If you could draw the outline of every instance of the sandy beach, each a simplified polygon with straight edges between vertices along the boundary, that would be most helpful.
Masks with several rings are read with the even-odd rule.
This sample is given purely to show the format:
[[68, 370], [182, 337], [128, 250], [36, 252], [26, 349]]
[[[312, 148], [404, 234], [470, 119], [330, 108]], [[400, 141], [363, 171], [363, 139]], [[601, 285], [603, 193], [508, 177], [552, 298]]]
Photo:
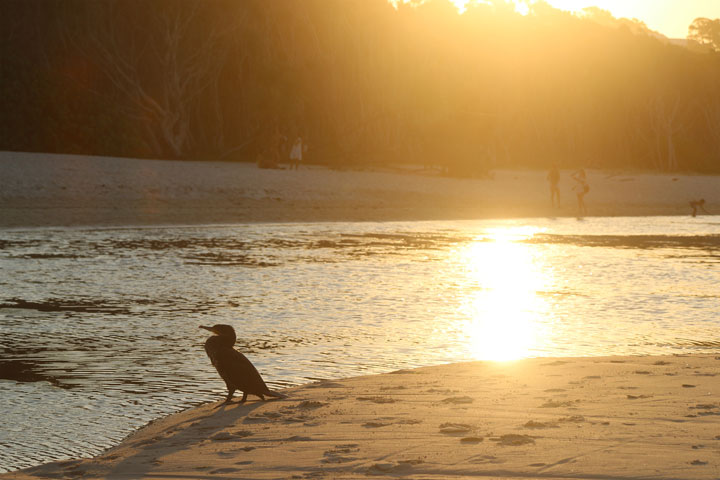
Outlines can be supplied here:
[[706, 356], [554, 358], [541, 358], [502, 363], [474, 362], [398, 371], [388, 374], [319, 382], [285, 390], [286, 399], [263, 402], [252, 399], [245, 405], [210, 404], [157, 420], [97, 458], [57, 462], [8, 474], [1, 478], [232, 478], [257, 479], [350, 478], [490, 478], [717, 479], [720, 466], [720, 410], [717, 371], [720, 357]]
[[[285, 390], [286, 399], [224, 406], [209, 404], [157, 420], [98, 457], [56, 462], [6, 474], [1, 478], [241, 478], [245, 479], [364, 478], [388, 477], [421, 479], [472, 478], [717, 479], [720, 475], [720, 409], [717, 375], [720, 356], [689, 356], [641, 357], [536, 358], [503, 363], [479, 362], [435, 366], [386, 374], [313, 383]], [[299, 171], [258, 169], [254, 164], [164, 161], [0, 152], [0, 228], [280, 222], [434, 220], [576, 215], [570, 171], [561, 171], [562, 208], [551, 209], [545, 171], [500, 170], [483, 179], [457, 179], [410, 167], [376, 170], [335, 170], [312, 165]], [[591, 191], [586, 198], [590, 216], [690, 215], [689, 200], [705, 198], [709, 212], [718, 211], [720, 176], [670, 175], [588, 170]]]
[[[546, 171], [498, 170], [492, 172], [492, 178], [464, 179], [443, 177], [436, 172], [410, 166], [391, 168], [341, 171], [317, 166], [307, 166], [298, 171], [261, 169], [250, 163], [189, 162], [4, 152], [0, 156], [0, 227], [184, 224], [211, 224], [269, 222], [442, 220], [489, 218], [576, 216], [577, 208], [569, 170], [560, 171], [561, 208], [551, 208]], [[690, 215], [688, 201], [705, 197], [707, 210], [712, 213], [720, 211], [719, 176], [636, 173], [587, 170], [590, 190], [585, 199], [589, 216]]]

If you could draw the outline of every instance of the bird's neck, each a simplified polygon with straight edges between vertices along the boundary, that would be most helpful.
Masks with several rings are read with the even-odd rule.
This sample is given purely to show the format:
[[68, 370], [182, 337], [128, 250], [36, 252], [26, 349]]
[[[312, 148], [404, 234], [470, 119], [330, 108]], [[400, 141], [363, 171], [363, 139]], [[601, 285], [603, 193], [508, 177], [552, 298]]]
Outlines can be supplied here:
[[225, 345], [229, 347], [231, 347], [235, 344], [236, 340], [236, 336], [237, 335], [234, 334], [230, 335], [224, 335], [218, 336], [218, 337], [224, 346]]

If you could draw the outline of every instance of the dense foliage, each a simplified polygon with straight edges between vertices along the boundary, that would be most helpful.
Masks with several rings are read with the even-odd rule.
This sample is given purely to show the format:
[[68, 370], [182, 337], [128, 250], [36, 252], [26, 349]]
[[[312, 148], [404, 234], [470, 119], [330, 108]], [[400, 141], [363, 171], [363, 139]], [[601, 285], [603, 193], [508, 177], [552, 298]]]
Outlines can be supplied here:
[[[308, 140], [310, 161], [339, 164], [409, 162], [442, 165], [461, 175], [501, 166], [546, 166], [554, 161], [566, 166], [671, 170], [720, 171], [720, 55], [712, 50], [675, 45], [635, 21], [609, 22], [607, 13], [596, 9], [583, 19], [538, 3], [524, 17], [500, 0], [472, 4], [461, 16], [448, 0], [428, 0], [411, 5], [380, 0], [4, 0], [0, 5], [2, 67], [0, 77], [3, 105], [0, 115], [0, 149], [164, 158], [251, 160], [273, 148], [276, 138], [300, 135]], [[690, 31], [700, 43], [713, 44], [708, 28]], [[696, 22], [699, 29], [715, 24]]]

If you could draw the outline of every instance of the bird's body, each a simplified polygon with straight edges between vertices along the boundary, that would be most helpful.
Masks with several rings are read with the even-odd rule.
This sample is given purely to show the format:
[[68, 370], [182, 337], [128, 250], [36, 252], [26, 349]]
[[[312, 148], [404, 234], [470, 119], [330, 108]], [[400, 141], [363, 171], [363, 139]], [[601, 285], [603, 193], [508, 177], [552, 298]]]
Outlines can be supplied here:
[[234, 330], [230, 325], [219, 324], [212, 327], [199, 327], [215, 333], [205, 343], [205, 350], [213, 365], [225, 382], [228, 389], [228, 393], [225, 403], [229, 403], [235, 391], [239, 390], [244, 393], [240, 403], [244, 403], [247, 399], [248, 394], [253, 394], [265, 400], [264, 396], [281, 397], [284, 396], [269, 389], [253, 364], [241, 353], [233, 348], [236, 338]]

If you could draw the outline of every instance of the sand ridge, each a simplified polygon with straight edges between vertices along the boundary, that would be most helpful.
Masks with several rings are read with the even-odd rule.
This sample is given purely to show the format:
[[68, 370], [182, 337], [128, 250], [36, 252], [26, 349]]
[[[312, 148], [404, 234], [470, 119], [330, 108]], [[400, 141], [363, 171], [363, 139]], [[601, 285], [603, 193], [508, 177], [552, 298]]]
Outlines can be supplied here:
[[388, 478], [436, 479], [445, 478], [602, 478], [717, 479], [720, 466], [720, 407], [717, 378], [720, 356], [650, 356], [559, 359], [539, 358], [508, 362], [475, 362], [438, 366], [335, 381], [322, 381], [286, 390], [287, 399], [222, 406], [209, 404], [155, 421], [98, 458], [58, 462], [8, 474], [1, 478], [241, 478], [245, 479]]

